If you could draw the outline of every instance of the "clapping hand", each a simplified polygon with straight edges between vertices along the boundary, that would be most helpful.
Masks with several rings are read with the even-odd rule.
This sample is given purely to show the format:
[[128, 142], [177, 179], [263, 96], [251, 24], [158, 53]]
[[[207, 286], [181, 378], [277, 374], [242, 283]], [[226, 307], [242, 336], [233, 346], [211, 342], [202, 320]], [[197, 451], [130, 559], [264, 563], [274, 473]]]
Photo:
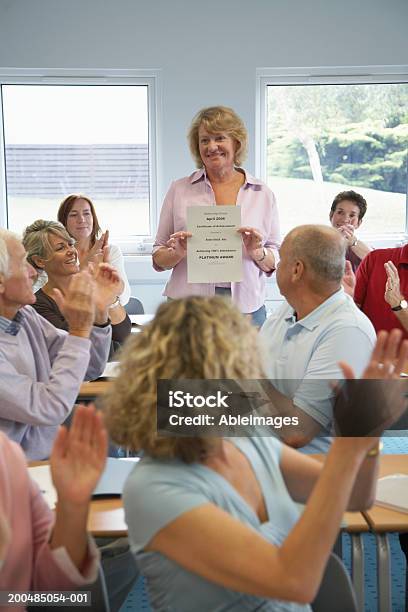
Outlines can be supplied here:
[[95, 321], [100, 322], [105, 322], [107, 319], [107, 312], [109, 308], [120, 294], [123, 286], [123, 282], [116, 269], [110, 265], [105, 263], [102, 263], [93, 268], [93, 276], [95, 284]]
[[102, 415], [96, 411], [93, 405], [87, 407], [81, 405], [76, 408], [70, 429], [61, 426], [56, 437], [50, 460], [52, 479], [58, 494], [58, 502], [64, 502], [69, 504], [78, 505], [88, 504], [93, 492], [105, 466], [108, 442], [105, 428], [103, 424]]
[[64, 297], [59, 289], [53, 289], [53, 296], [61, 312], [67, 320], [70, 334], [85, 337], [89, 337], [95, 318], [95, 282], [93, 277], [89, 271], [82, 271], [72, 276], [67, 292]]
[[406, 399], [405, 395], [408, 389], [407, 379], [400, 377], [402, 371], [408, 355], [408, 340], [401, 341], [402, 334], [400, 330], [394, 329], [389, 333], [385, 331], [379, 332], [376, 343], [369, 362], [360, 380], [355, 380], [354, 372], [348, 364], [343, 362], [339, 363], [347, 383], [339, 389], [334, 410], [334, 418], [336, 430], [340, 436], [377, 436], [400, 418], [406, 408]]
[[396, 267], [392, 261], [387, 261], [384, 265], [387, 276], [384, 298], [387, 303], [391, 306], [391, 308], [398, 306], [404, 298], [401, 293], [400, 288], [400, 281], [398, 271]]
[[348, 247], [352, 246], [356, 239], [355, 240], [354, 229], [355, 229], [353, 225], [349, 224], [346, 224], [338, 228], [338, 231], [342, 234], [345, 239], [347, 243]]
[[345, 265], [345, 271], [342, 280], [342, 285], [346, 293], [352, 297], [354, 297], [354, 293], [356, 282], [356, 278], [350, 261], [346, 260]]
[[187, 252], [187, 239], [192, 237], [191, 232], [183, 231], [178, 231], [170, 236], [170, 238], [166, 244], [168, 248], [173, 250], [180, 260], [186, 256]]
[[248, 254], [252, 259], [257, 260], [261, 259], [262, 255], [263, 240], [262, 236], [259, 231], [251, 227], [240, 227], [237, 231], [241, 234], [244, 245], [246, 250]]
[[98, 265], [100, 263], [107, 263], [109, 260], [109, 230], [106, 230], [99, 239], [96, 239], [94, 245], [89, 251], [87, 255], [85, 260], [81, 261], [81, 268], [86, 269], [89, 263]]

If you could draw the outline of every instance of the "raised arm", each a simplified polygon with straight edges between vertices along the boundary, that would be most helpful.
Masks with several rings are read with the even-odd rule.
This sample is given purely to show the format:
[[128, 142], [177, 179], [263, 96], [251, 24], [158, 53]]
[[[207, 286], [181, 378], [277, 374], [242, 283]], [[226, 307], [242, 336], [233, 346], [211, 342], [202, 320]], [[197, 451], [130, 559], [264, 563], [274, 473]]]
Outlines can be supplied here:
[[[282, 451], [281, 462], [281, 469], [287, 487], [294, 501], [304, 503], [308, 500], [311, 493], [323, 470], [324, 463], [310, 456], [300, 453], [289, 447], [285, 446]], [[379, 453], [367, 455], [362, 463], [356, 478], [352, 493], [347, 505], [346, 510], [351, 511], [360, 511], [365, 510], [372, 506], [375, 496], [375, 489], [379, 466]]]
[[281, 547], [273, 545], [255, 531], [212, 504], [205, 504], [183, 514], [159, 531], [152, 539], [146, 549], [157, 551], [172, 559], [188, 570], [229, 589], [259, 596], [307, 603], [313, 600], [319, 587], [327, 560], [335, 541], [343, 514], [347, 506], [356, 477], [362, 463], [373, 444], [372, 440], [362, 438], [355, 440], [339, 439], [335, 440], [319, 479], [311, 495], [305, 511]]
[[131, 295], [131, 291], [125, 268], [125, 264], [123, 255], [120, 249], [117, 245], [109, 245], [109, 262], [118, 272], [123, 284], [121, 291], [119, 295], [121, 305], [124, 306], [128, 303]]
[[[343, 514], [346, 509], [366, 508], [373, 500], [378, 458], [378, 437], [337, 437], [333, 442], [323, 467], [309, 457], [297, 457], [298, 453], [290, 448], [284, 451], [281, 462], [282, 473], [290, 492], [298, 499], [309, 498], [304, 512], [280, 547], [267, 542], [263, 537], [213, 504], [204, 504], [186, 512], [171, 522], [152, 538], [146, 549], [160, 552], [190, 571], [227, 588], [246, 593], [266, 597], [308, 603], [316, 596], [330, 552], [337, 536]], [[395, 330], [390, 335], [385, 332], [380, 334], [370, 362], [362, 377], [382, 381], [397, 380], [407, 353], [407, 342], [400, 343], [401, 333]], [[383, 421], [383, 406], [379, 412], [382, 426], [386, 427], [402, 408], [403, 400], [397, 401], [398, 411], [394, 406], [396, 398], [401, 394], [397, 388], [396, 397], [390, 398], [389, 407], [392, 414]], [[338, 420], [347, 419], [355, 408], [352, 404], [343, 408], [335, 415]], [[348, 366], [343, 365], [345, 375], [350, 378], [353, 374]]]
[[32, 370], [30, 363], [22, 365], [14, 359], [7, 359], [8, 347], [4, 341], [0, 349], [0, 394], [2, 399], [0, 407], [0, 416], [3, 420], [2, 429], [14, 440], [14, 422], [30, 425], [57, 425], [63, 422], [70, 412], [74, 404], [81, 384], [87, 375], [98, 375], [105, 366], [110, 344], [110, 326], [92, 329], [92, 344], [89, 339], [95, 315], [95, 288], [93, 279], [87, 271], [75, 275], [65, 296], [57, 293], [56, 300], [69, 325], [69, 334], [56, 328], [30, 308], [26, 308], [27, 326], [27, 334], [30, 338], [33, 354], [26, 357], [36, 361], [39, 374], [36, 379], [30, 374]]
[[368, 245], [357, 238], [354, 232], [355, 227], [351, 224], [346, 224], [339, 228], [338, 228], [340, 233], [343, 235], [347, 243], [348, 248], [350, 248], [356, 256], [362, 260], [365, 256], [371, 252], [371, 249]]
[[[336, 421], [336, 427], [345, 430], [350, 435], [365, 433], [360, 429], [366, 427], [365, 435], [378, 435], [398, 419], [406, 404], [404, 393], [407, 384], [400, 378], [408, 353], [408, 341], [401, 342], [401, 331], [393, 330], [390, 334], [380, 332], [370, 360], [362, 376], [361, 381], [355, 381], [348, 398], [335, 404], [334, 417]], [[281, 459], [281, 469], [288, 489], [293, 499], [302, 503], [307, 500], [322, 470], [323, 466], [321, 462], [284, 446]], [[378, 464], [379, 452], [367, 455], [357, 476], [347, 510], [364, 510], [372, 505], [375, 495], [375, 485], [378, 472]], [[347, 363], [340, 363], [345, 379], [353, 381], [355, 377], [352, 369]], [[383, 384], [383, 390], [379, 388], [378, 384]], [[368, 381], [373, 381], [372, 386]]]
[[55, 441], [51, 457], [51, 473], [58, 496], [54, 519], [35, 483], [31, 482], [32, 488], [31, 500], [34, 549], [32, 588], [37, 590], [56, 589], [68, 590], [75, 586], [92, 582], [96, 579], [97, 571], [98, 552], [94, 543], [87, 533], [87, 520], [90, 498], [104, 467], [107, 449], [107, 437], [100, 418], [92, 407], [79, 406], [75, 414], [69, 431], [64, 427], [60, 428]]
[[401, 306], [404, 301], [406, 301], [406, 297], [401, 293], [400, 284], [400, 280], [398, 270], [394, 263], [391, 261], [387, 261], [384, 265], [387, 277], [384, 298], [385, 300], [393, 311], [396, 317], [404, 328], [408, 331], [408, 308]]
[[107, 434], [102, 422], [102, 416], [96, 412], [94, 407], [79, 406], [75, 412], [70, 430], [61, 427], [56, 438], [51, 456], [51, 472], [53, 481], [58, 497], [57, 502], [55, 523], [50, 542], [50, 549], [64, 547], [78, 570], [82, 570], [88, 549], [87, 534], [87, 521], [91, 496], [104, 468], [107, 452]]

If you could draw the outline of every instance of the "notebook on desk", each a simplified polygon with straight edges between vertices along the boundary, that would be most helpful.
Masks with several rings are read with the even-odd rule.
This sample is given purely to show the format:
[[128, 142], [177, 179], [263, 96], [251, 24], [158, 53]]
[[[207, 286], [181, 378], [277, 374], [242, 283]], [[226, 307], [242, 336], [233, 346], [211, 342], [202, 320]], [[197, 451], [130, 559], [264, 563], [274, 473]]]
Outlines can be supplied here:
[[118, 376], [119, 372], [119, 362], [117, 361], [113, 361], [111, 362], [107, 362], [104, 370], [101, 375], [97, 380], [115, 378]]
[[402, 512], [408, 513], [408, 474], [400, 474], [396, 473], [379, 479], [377, 483], [377, 490], [375, 503], [380, 506], [395, 510]]
[[[125, 481], [134, 466], [139, 460], [139, 458], [120, 459], [108, 457], [104, 471], [93, 493], [93, 498], [103, 496], [110, 497], [121, 496]], [[29, 473], [31, 478], [36, 482], [44, 496], [49, 508], [54, 509], [57, 499], [57, 494], [52, 482], [50, 468], [49, 464], [32, 467], [29, 467]]]

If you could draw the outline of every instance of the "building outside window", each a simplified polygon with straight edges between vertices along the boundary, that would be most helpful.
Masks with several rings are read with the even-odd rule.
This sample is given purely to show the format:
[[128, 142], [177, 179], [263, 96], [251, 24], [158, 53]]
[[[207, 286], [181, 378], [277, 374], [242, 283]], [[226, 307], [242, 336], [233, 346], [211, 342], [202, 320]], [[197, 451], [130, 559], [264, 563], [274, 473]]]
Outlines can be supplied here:
[[1, 87], [3, 142], [0, 175], [4, 196], [1, 213], [8, 228], [19, 233], [36, 218], [56, 219], [59, 204], [69, 193], [81, 193], [90, 197], [94, 202], [102, 229], [109, 229], [111, 236], [129, 252], [146, 251], [142, 243], [149, 243], [154, 235], [157, 216], [156, 204], [155, 127], [153, 83], [145, 79], [131, 84], [75, 84], [71, 82], [41, 84], [34, 82], [3, 83]]

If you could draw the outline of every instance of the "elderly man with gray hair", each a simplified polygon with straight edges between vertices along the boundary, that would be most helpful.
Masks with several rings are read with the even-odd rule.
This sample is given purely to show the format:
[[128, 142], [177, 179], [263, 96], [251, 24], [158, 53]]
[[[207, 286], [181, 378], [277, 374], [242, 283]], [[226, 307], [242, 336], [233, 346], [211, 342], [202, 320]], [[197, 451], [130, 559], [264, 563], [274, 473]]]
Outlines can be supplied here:
[[75, 402], [80, 386], [84, 379], [97, 378], [105, 367], [111, 340], [111, 326], [108, 317], [108, 307], [119, 285], [119, 278], [115, 270], [106, 264], [101, 264], [94, 274], [87, 271], [76, 274], [65, 293], [57, 292], [55, 297], [68, 323], [69, 332], [57, 329], [37, 313], [31, 306], [35, 301], [32, 286], [36, 273], [33, 267], [27, 262], [25, 249], [17, 235], [0, 228], [0, 429], [10, 438], [21, 445], [29, 459], [38, 460], [48, 458], [58, 426], [68, 417]]
[[304, 225], [296, 228], [287, 235], [280, 249], [280, 259], [276, 275], [278, 287], [286, 301], [265, 323], [260, 332], [264, 356], [264, 370], [272, 384], [273, 404], [279, 407], [280, 415], [292, 417], [292, 425], [284, 430], [281, 437], [287, 444], [298, 448], [308, 445], [307, 451], [322, 452], [328, 449], [332, 423], [332, 400], [334, 392], [330, 382], [343, 377], [339, 362], [344, 361], [349, 363], [358, 378], [369, 360], [377, 336], [370, 321], [357, 307], [351, 297], [344, 292], [341, 283], [345, 268], [346, 242], [340, 233], [332, 228], [316, 225]]

